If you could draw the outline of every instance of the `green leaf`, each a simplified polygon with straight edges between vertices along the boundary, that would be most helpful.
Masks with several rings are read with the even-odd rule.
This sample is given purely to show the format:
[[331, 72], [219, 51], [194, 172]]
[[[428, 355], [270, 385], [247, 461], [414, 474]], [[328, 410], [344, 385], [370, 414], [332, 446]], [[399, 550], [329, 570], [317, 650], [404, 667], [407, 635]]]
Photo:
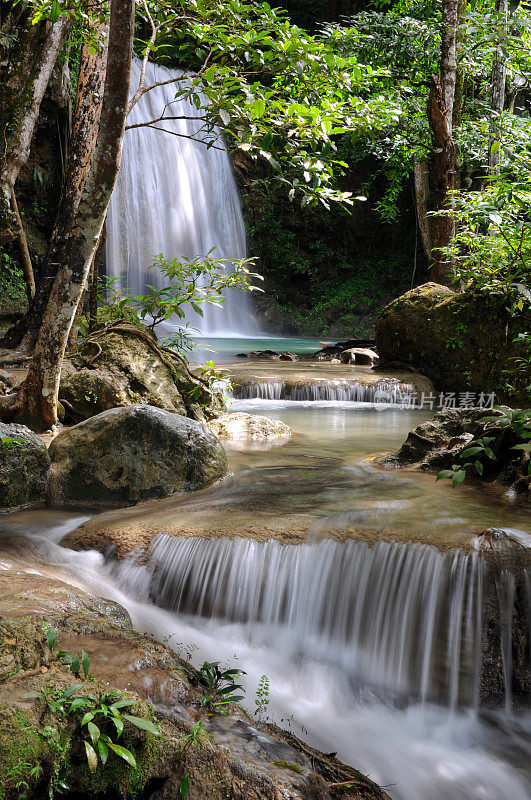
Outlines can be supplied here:
[[100, 729], [93, 722], [89, 721], [88, 724], [88, 731], [92, 741], [94, 745], [98, 740], [100, 736]]
[[448, 470], [443, 470], [438, 473], [436, 479], [437, 481], [441, 479], [448, 479], [453, 477], [454, 472], [451, 470], [446, 469]]
[[188, 793], [189, 789], [189, 774], [186, 772], [180, 783], [179, 789], [181, 800], [185, 800], [184, 799]]
[[88, 741], [84, 741], [85, 748], [86, 754], [89, 770], [93, 773], [96, 771], [98, 763], [98, 758], [96, 752], [93, 747]]
[[95, 715], [95, 711], [91, 711], [86, 713], [83, 717], [81, 721], [81, 727], [82, 727], [93, 719]]
[[136, 761], [134, 756], [128, 749], [116, 744], [109, 741], [107, 746], [111, 749], [135, 769], [136, 769]]
[[511, 449], [525, 451], [530, 452], [531, 450], [531, 442], [527, 442], [525, 443], [519, 444], [512, 447]]
[[138, 728], [149, 732], [156, 736], [160, 736], [161, 733], [158, 727], [151, 721], [147, 719], [129, 715], [124, 713], [124, 718], [132, 724]]
[[464, 451], [459, 455], [461, 459], [469, 457], [475, 455], [484, 451], [484, 450], [483, 446], [476, 446], [469, 448]]
[[57, 629], [51, 626], [47, 628], [46, 635], [48, 646], [51, 652], [53, 650], [57, 641]]
[[466, 476], [466, 474], [465, 470], [458, 470], [453, 474], [452, 481], [452, 486], [454, 487], [459, 484], [463, 482]]
[[80, 684], [75, 684], [77, 685], [73, 685], [63, 693], [63, 697], [67, 699], [73, 695], [76, 691], [80, 689], [82, 685]]
[[100, 737], [97, 741], [97, 747], [99, 756], [101, 761], [103, 765], [105, 765], [108, 757], [108, 746]]
[[52, 24], [56, 22], [60, 15], [62, 10], [60, 4], [57, 0], [52, 0], [51, 8], [49, 16], [49, 19]]
[[89, 674], [90, 660], [88, 654], [84, 651], [82, 649], [81, 654], [81, 660], [83, 669], [84, 677], [88, 678]]
[[483, 475], [484, 468], [482, 463], [479, 461], [475, 461], [475, 468], [479, 475]]
[[124, 725], [124, 724], [121, 718], [112, 715], [111, 719], [115, 726], [117, 731], [117, 735], [120, 736], [123, 731]]

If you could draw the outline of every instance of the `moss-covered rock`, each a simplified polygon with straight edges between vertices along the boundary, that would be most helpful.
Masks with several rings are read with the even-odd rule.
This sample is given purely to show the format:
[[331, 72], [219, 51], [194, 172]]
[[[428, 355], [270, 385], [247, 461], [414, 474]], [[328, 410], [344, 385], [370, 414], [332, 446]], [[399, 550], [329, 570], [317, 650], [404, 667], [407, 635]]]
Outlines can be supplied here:
[[77, 421], [88, 418], [108, 409], [132, 404], [145, 403], [198, 420], [210, 419], [225, 411], [223, 399], [219, 393], [211, 391], [198, 377], [191, 374], [179, 358], [167, 350], [161, 351], [155, 340], [145, 328], [136, 328], [130, 325], [121, 325], [119, 329], [112, 328], [96, 334], [82, 344], [77, 352], [64, 362], [61, 377], [60, 396], [71, 419]]
[[225, 452], [220, 442], [204, 423], [191, 420], [183, 416], [146, 405], [134, 405], [103, 412], [59, 434], [51, 443], [49, 453], [53, 463], [49, 485], [49, 499], [54, 502], [91, 506], [130, 505], [146, 499], [159, 498], [176, 492], [193, 491], [204, 487], [226, 474], [227, 464]]
[[50, 466], [50, 460], [46, 447], [38, 436], [23, 425], [0, 423], [0, 509], [7, 510], [37, 502], [43, 499], [45, 488]]
[[[514, 446], [524, 442], [507, 423], [503, 411], [475, 408], [469, 409], [448, 409], [438, 412], [430, 419], [422, 423], [410, 432], [400, 450], [386, 459], [384, 463], [391, 466], [405, 466], [417, 469], [437, 472], [475, 459], [461, 459], [461, 454], [475, 442], [484, 437], [491, 437], [490, 445], [494, 458], [486, 458], [479, 456], [483, 467], [482, 479], [497, 482], [512, 487], [512, 491], [523, 498], [528, 497], [531, 483], [531, 476], [528, 472], [529, 455], [521, 450], [513, 450]], [[475, 469], [472, 474], [479, 477]]]
[[455, 391], [502, 392], [506, 381], [504, 371], [510, 367], [509, 357], [513, 351], [512, 341], [520, 323], [507, 315], [499, 303], [499, 299], [484, 294], [458, 293], [437, 283], [426, 283], [404, 294], [386, 306], [376, 321], [376, 342], [381, 364], [385, 369], [385, 362], [404, 362], [414, 366], [426, 374], [438, 389]]

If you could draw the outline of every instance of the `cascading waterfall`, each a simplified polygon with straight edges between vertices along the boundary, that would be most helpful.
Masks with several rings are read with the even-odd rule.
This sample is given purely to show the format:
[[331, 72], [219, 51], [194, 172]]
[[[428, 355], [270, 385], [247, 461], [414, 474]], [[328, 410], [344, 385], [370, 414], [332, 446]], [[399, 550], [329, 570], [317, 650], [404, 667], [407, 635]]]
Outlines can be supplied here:
[[[147, 269], [150, 256], [162, 253], [167, 258], [194, 257], [207, 254], [214, 247], [214, 257], [238, 259], [246, 256], [245, 230], [237, 190], [228, 156], [221, 139], [209, 149], [202, 140], [200, 111], [188, 100], [175, 100], [175, 84], [171, 83], [148, 91], [132, 109], [126, 124], [135, 124], [159, 118], [166, 107], [166, 116], [187, 117], [157, 123], [157, 129], [144, 127], [126, 131], [121, 166], [109, 206], [105, 258], [108, 276], [121, 279], [131, 293], [144, 293], [146, 283], [161, 287], [161, 276], [156, 269]], [[207, 305], [203, 319], [190, 309], [187, 319], [206, 336], [256, 334], [257, 328], [247, 296], [238, 292], [227, 292], [223, 310]], [[146, 85], [180, 76], [182, 72], [148, 63]], [[141, 65], [135, 60], [132, 67], [131, 85], [133, 93], [138, 83]]]
[[282, 381], [258, 381], [239, 383], [237, 379], [229, 393], [220, 381], [218, 386], [225, 394], [238, 399], [253, 399], [303, 401], [364, 402], [370, 403], [395, 404], [403, 403], [405, 396], [409, 396], [413, 404], [416, 394], [416, 389], [410, 384], [397, 382], [381, 381], [369, 385], [350, 380], [329, 380], [301, 385], [295, 385]]
[[[482, 666], [482, 639], [485, 623], [482, 613], [488, 565], [480, 553], [455, 550], [443, 553], [431, 546], [380, 541], [372, 547], [357, 541], [340, 542], [331, 540], [297, 545], [282, 545], [273, 539], [264, 543], [242, 538], [229, 539], [175, 538], [160, 534], [153, 541], [149, 550], [150, 594], [158, 605], [182, 613], [243, 624], [251, 640], [261, 644], [274, 642], [285, 653], [323, 659], [342, 667], [353, 682], [378, 686], [390, 691], [442, 702], [452, 708], [478, 705]], [[510, 670], [512, 593], [506, 577], [502, 575], [504, 607], [500, 616], [500, 634], [507, 688], [506, 703], [510, 703]]]

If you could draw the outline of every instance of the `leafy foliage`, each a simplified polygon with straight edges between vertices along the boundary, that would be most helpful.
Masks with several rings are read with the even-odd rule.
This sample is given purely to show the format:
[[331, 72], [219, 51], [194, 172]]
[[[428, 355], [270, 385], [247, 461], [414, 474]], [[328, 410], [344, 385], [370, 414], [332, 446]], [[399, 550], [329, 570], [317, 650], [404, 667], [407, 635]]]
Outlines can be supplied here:
[[200, 681], [205, 685], [207, 690], [201, 701], [201, 707], [206, 707], [225, 715], [228, 713], [227, 706], [244, 698], [244, 694], [235, 694], [239, 690], [243, 690], [242, 686], [234, 682], [238, 677], [245, 674], [243, 670], [235, 669], [220, 670], [219, 662], [207, 662], [205, 661], [199, 670]]

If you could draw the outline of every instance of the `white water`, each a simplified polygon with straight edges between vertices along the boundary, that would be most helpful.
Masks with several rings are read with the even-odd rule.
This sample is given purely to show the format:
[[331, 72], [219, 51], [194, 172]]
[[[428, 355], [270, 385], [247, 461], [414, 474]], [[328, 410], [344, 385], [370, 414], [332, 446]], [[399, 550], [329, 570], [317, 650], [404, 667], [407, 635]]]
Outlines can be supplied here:
[[[236, 259], [246, 257], [245, 231], [238, 194], [227, 153], [221, 138], [209, 150], [202, 140], [200, 112], [187, 100], [174, 101], [175, 85], [169, 84], [148, 91], [132, 109], [126, 124], [145, 122], [159, 117], [167, 104], [166, 115], [190, 117], [157, 123], [159, 129], [145, 128], [126, 130], [121, 166], [109, 206], [105, 255], [107, 275], [123, 279], [131, 293], [143, 293], [147, 284], [162, 286], [161, 276], [156, 269], [147, 269], [150, 256], [162, 253], [165, 258], [194, 257], [207, 254], [214, 246], [214, 257]], [[246, 294], [227, 292], [224, 310], [207, 305], [203, 320], [191, 310], [187, 317], [191, 324], [206, 335], [242, 335], [256, 333], [257, 327]], [[146, 85], [180, 75], [179, 71], [149, 64], [146, 75]], [[139, 63], [135, 61], [132, 68], [131, 86], [133, 93], [137, 86], [140, 72]]]
[[251, 383], [238, 384], [237, 378], [234, 385], [228, 392], [226, 383], [220, 380], [218, 387], [226, 396], [244, 400], [254, 399], [267, 400], [282, 400], [298, 402], [331, 402], [368, 403], [382, 405], [403, 405], [405, 395], [410, 397], [412, 407], [417, 393], [412, 385], [395, 381], [380, 381], [369, 385], [346, 379], [329, 380], [297, 386], [293, 386], [283, 381], [266, 381], [258, 380]]

